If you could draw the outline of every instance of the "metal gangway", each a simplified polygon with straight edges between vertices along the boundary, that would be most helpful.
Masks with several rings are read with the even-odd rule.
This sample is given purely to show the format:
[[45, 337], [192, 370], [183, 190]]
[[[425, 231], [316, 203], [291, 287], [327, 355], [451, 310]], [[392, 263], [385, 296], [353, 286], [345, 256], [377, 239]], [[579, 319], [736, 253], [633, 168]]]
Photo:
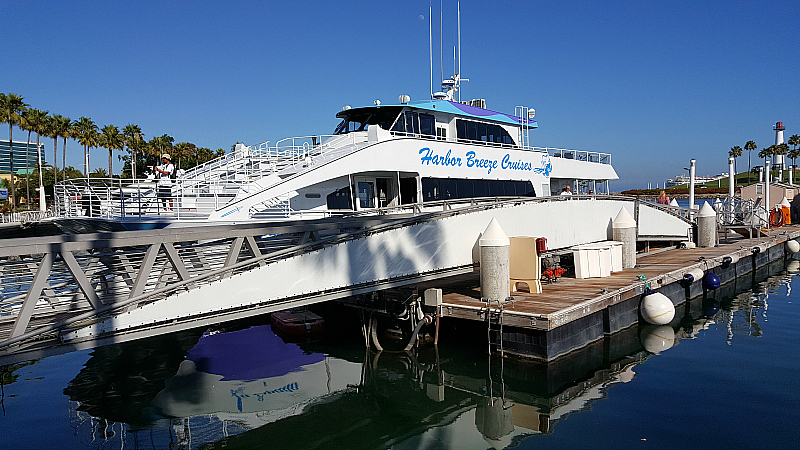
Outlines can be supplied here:
[[[525, 197], [438, 202], [410, 205], [407, 212], [377, 210], [371, 215], [356, 214], [328, 219], [176, 228], [156, 230], [68, 235], [4, 240], [0, 250], [0, 357], [35, 353], [61, 343], [76, 349], [106, 341], [118, 342], [249, 317], [284, 309], [471, 272], [477, 267], [474, 250], [478, 238], [492, 218], [499, 220], [510, 236], [547, 236], [552, 249], [607, 239], [608, 225], [623, 207], [638, 212], [641, 233], [685, 240], [691, 232], [690, 223], [630, 197], [577, 196]], [[572, 217], [568, 224], [561, 220]]]
[[769, 230], [769, 213], [765, 207], [761, 203], [762, 199], [760, 197], [755, 199], [743, 199], [740, 197], [728, 197], [714, 205], [717, 216], [718, 231], [722, 232], [726, 238], [729, 231], [734, 231], [742, 235], [746, 234], [752, 240], [755, 231], [757, 238]]

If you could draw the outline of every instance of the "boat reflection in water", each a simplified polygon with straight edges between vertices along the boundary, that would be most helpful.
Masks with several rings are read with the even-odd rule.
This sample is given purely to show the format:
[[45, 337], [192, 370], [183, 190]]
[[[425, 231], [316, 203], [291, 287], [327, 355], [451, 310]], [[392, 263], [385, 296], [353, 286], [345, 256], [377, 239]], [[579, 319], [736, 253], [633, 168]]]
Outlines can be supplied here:
[[[153, 439], [156, 447], [251, 448], [266, 445], [275, 448], [421, 448], [446, 446], [452, 448], [506, 448], [536, 435], [552, 433], [557, 424], [572, 414], [588, 410], [593, 402], [607, 398], [611, 387], [634, 380], [636, 366], [680, 343], [682, 339], [697, 337], [712, 324], [726, 324], [729, 341], [743, 334], [757, 336], [763, 333], [759, 325], [767, 312], [768, 292], [789, 279], [775, 278], [755, 286], [755, 275], [726, 285], [706, 298], [693, 299], [677, 309], [674, 322], [664, 327], [634, 326], [590, 344], [548, 364], [517, 358], [488, 357], [484, 344], [444, 341], [437, 348], [428, 347], [405, 353], [376, 352], [364, 349], [363, 341], [334, 338], [303, 344], [284, 343], [266, 324], [232, 332], [175, 334], [170, 337], [98, 348], [79, 375], [64, 390], [72, 401], [72, 426], [87, 444], [100, 436], [119, 445]], [[763, 278], [784, 268], [774, 266], [756, 275]]]

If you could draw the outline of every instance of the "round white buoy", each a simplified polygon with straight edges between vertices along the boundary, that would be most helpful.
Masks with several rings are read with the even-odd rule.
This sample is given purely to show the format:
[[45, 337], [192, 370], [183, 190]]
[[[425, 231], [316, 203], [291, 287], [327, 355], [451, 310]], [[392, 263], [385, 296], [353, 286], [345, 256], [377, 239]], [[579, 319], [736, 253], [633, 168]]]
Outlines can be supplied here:
[[689, 283], [693, 283], [693, 282], [701, 280], [703, 278], [704, 274], [703, 270], [699, 268], [695, 268], [687, 272], [684, 276], [684, 280], [685, 280]]
[[665, 325], [660, 326], [648, 326], [642, 329], [640, 340], [642, 345], [646, 351], [653, 354], [657, 354], [663, 351], [670, 349], [674, 344], [675, 335], [672, 327]]
[[789, 253], [796, 253], [800, 252], [800, 243], [796, 240], [793, 239], [786, 242], [786, 247]]
[[643, 319], [649, 323], [656, 325], [664, 325], [670, 323], [674, 317], [675, 313], [675, 309], [671, 300], [663, 294], [656, 292], [651, 292], [643, 297], [640, 306], [640, 312]]
[[752, 252], [755, 254], [763, 253], [767, 251], [768, 249], [768, 247], [764, 244], [760, 244], [753, 247]]

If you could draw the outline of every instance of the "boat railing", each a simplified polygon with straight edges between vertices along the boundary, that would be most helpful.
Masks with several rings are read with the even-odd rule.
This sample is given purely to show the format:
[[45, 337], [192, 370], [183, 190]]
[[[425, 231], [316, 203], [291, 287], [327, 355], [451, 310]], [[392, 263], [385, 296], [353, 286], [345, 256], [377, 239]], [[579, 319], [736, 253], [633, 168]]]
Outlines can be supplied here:
[[198, 219], [207, 217], [211, 212], [234, 200], [245, 182], [238, 180], [199, 183], [195, 180], [173, 180], [167, 185], [159, 186], [156, 179], [83, 178], [63, 181], [56, 184], [55, 189], [56, 202], [54, 206], [55, 216], [59, 217], [74, 218], [85, 217], [90, 218], [125, 219], [151, 217], [178, 219]]
[[47, 218], [53, 217], [56, 214], [54, 210], [49, 208], [43, 211], [36, 210], [12, 212], [10, 213], [0, 214], [0, 223], [22, 223], [37, 222]]
[[182, 178], [189, 180], [193, 179], [204, 180], [235, 177], [241, 179], [254, 180], [288, 168], [297, 168], [308, 164], [309, 159], [327, 155], [331, 151], [340, 149], [344, 147], [350, 148], [361, 142], [366, 140], [365, 136], [360, 138], [351, 133], [347, 135], [320, 135], [284, 138], [272, 145], [267, 141], [250, 146], [239, 144], [229, 153], [221, 157], [203, 164], [184, 173]]
[[445, 137], [404, 132], [392, 131], [391, 134], [396, 137], [410, 137], [468, 144], [521, 150], [543, 152], [547, 152], [550, 156], [580, 161], [604, 164], [611, 164], [611, 155], [607, 153], [544, 147], [527, 146], [521, 146], [514, 144], [450, 137]]
[[611, 155], [607, 153], [585, 151], [561, 149], [549, 148], [542, 148], [534, 147], [533, 149], [547, 152], [552, 157], [557, 157], [567, 159], [605, 164], [611, 164]]

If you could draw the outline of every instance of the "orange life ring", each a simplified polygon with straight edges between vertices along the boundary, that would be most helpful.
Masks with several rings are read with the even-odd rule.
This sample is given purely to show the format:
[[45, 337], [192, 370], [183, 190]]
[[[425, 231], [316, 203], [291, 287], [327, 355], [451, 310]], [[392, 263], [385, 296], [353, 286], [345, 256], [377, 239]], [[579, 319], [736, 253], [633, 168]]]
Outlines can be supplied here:
[[775, 227], [779, 227], [784, 225], [785, 221], [784, 214], [783, 216], [783, 211], [776, 208], [770, 212], [769, 221], [771, 226]]

